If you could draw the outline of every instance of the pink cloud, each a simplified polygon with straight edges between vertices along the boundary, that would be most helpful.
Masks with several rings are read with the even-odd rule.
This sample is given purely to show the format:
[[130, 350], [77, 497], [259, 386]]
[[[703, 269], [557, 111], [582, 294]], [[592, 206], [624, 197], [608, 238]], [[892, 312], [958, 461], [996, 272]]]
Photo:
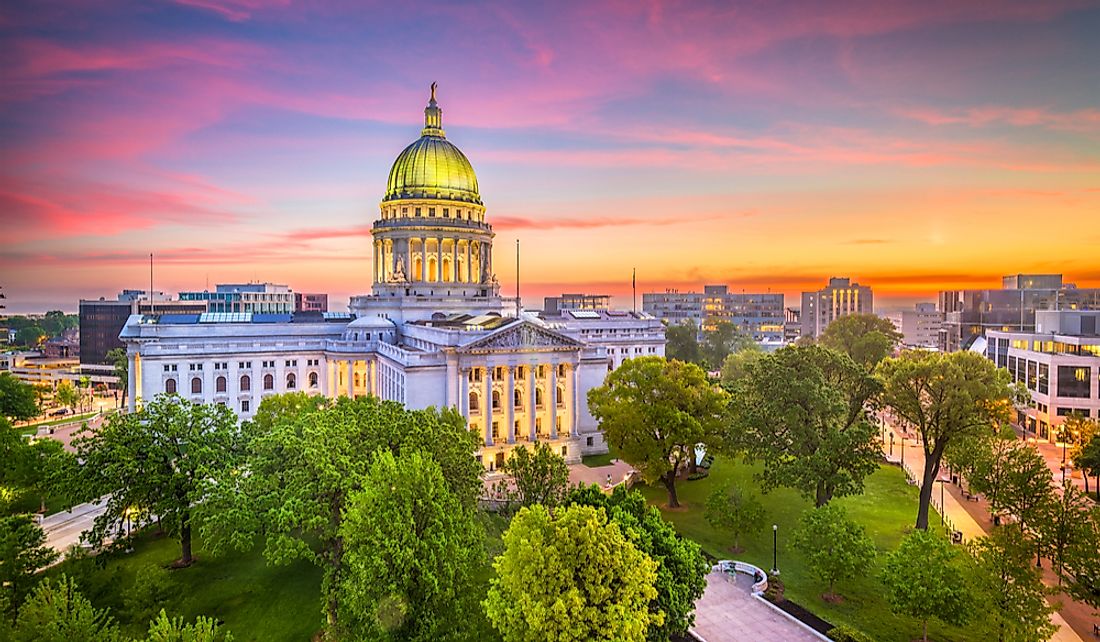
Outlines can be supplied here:
[[1028, 108], [1001, 106], [985, 106], [961, 110], [949, 111], [926, 107], [918, 108], [902, 108], [895, 111], [901, 116], [935, 126], [960, 124], [972, 127], [984, 127], [994, 125], [1009, 125], [1019, 127], [1043, 127], [1055, 130], [1077, 132], [1100, 132], [1100, 109], [1082, 109], [1070, 111], [1057, 111], [1047, 108]]

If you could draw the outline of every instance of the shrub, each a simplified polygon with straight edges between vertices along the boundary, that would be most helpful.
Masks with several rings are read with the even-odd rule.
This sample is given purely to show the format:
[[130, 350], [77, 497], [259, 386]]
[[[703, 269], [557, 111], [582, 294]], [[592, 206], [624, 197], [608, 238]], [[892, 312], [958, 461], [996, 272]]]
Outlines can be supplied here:
[[875, 642], [870, 636], [846, 625], [842, 625], [831, 629], [827, 632], [827, 637], [835, 642]]

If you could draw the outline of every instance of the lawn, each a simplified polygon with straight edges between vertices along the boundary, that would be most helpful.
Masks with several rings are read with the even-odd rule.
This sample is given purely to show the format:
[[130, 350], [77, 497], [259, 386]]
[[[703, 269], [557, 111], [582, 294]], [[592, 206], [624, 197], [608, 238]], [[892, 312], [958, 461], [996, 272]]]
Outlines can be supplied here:
[[36, 433], [39, 428], [78, 422], [92, 418], [99, 413], [93, 412], [81, 414], [65, 416], [57, 419], [19, 426], [16, 428], [24, 435], [31, 435]]
[[[211, 554], [196, 541], [196, 563], [190, 567], [169, 571], [174, 585], [173, 597], [163, 605], [170, 616], [182, 616], [189, 620], [201, 615], [220, 619], [238, 642], [299, 642], [310, 639], [323, 625], [323, 617], [320, 596], [321, 571], [308, 562], [298, 561], [286, 566], [269, 566], [258, 548], [245, 553]], [[138, 570], [147, 565], [167, 566], [179, 557], [179, 545], [175, 539], [144, 534], [137, 542], [132, 553], [109, 553], [97, 559], [68, 560], [49, 570], [50, 575], [68, 573], [76, 579], [81, 591], [99, 608], [108, 607], [127, 633], [136, 636], [146, 633], [148, 622], [131, 622], [123, 606], [123, 594], [133, 586]], [[500, 539], [507, 521], [492, 515], [483, 515], [489, 559], [503, 548]], [[462, 616], [477, 618], [480, 626], [479, 641], [490, 642], [499, 639], [486, 620], [482, 611]], [[485, 589], [493, 569], [486, 565], [483, 576]]]
[[[878, 578], [879, 564], [860, 577], [836, 588], [845, 599], [841, 604], [828, 603], [819, 598], [827, 586], [812, 577], [803, 567], [798, 554], [785, 545], [802, 511], [812, 508], [812, 502], [787, 489], [777, 489], [761, 497], [769, 514], [759, 531], [743, 539], [744, 552], [735, 555], [729, 552], [730, 537], [712, 528], [702, 517], [702, 505], [715, 485], [730, 479], [743, 488], [759, 488], [752, 475], [760, 468], [723, 458], [715, 460], [708, 478], [677, 484], [682, 509], [666, 510], [667, 494], [662, 487], [640, 487], [649, 502], [660, 507], [665, 517], [675, 524], [680, 533], [698, 542], [706, 552], [720, 559], [741, 559], [768, 570], [772, 566], [773, 544], [772, 523], [779, 525], [778, 564], [788, 597], [835, 625], [845, 623], [863, 631], [879, 642], [906, 642], [920, 635], [920, 622], [892, 614], [884, 598], [884, 588]], [[912, 528], [917, 509], [917, 488], [906, 484], [902, 471], [894, 466], [883, 466], [867, 480], [864, 495], [835, 500], [846, 508], [851, 516], [866, 528], [881, 556], [896, 547], [905, 533]], [[959, 642], [982, 639], [980, 632], [932, 623], [928, 626], [930, 638], [940, 642]]]

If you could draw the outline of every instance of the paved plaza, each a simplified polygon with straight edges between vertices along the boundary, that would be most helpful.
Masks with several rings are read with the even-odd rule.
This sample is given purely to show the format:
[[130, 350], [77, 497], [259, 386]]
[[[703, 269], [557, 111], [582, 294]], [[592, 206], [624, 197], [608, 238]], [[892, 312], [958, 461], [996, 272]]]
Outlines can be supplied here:
[[703, 595], [696, 603], [695, 626], [690, 630], [705, 642], [818, 642], [827, 639], [810, 631], [762, 601], [751, 595], [752, 578], [739, 573], [735, 576], [717, 570], [707, 576], [707, 587]]

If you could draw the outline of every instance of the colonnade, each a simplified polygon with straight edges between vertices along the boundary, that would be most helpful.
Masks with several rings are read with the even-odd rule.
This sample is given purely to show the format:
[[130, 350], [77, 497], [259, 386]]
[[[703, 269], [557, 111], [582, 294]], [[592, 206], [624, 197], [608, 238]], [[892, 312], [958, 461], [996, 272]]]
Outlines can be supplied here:
[[411, 282], [466, 283], [481, 283], [486, 275], [491, 274], [491, 252], [489, 243], [472, 239], [438, 236], [377, 239], [374, 244], [375, 281], [379, 283], [390, 281], [396, 273], [399, 258], [403, 268], [404, 279]]
[[328, 364], [329, 370], [327, 380], [328, 385], [327, 396], [334, 398], [342, 395], [352, 397], [367, 395], [379, 396], [378, 364], [376, 360], [355, 360], [351, 359], [335, 360], [329, 359]]
[[482, 431], [486, 447], [501, 443], [512, 444], [543, 439], [555, 440], [562, 436], [577, 436], [578, 383], [574, 363], [551, 361], [546, 363], [504, 364], [491, 364], [479, 367], [463, 368], [460, 380], [460, 408], [472, 428]]

